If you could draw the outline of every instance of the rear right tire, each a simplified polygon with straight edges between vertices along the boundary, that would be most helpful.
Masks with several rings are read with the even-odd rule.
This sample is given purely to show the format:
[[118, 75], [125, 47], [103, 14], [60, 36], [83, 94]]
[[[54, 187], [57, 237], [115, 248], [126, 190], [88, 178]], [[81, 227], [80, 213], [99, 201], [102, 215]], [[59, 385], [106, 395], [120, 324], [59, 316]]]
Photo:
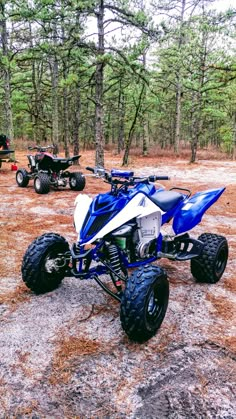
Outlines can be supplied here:
[[194, 278], [195, 277], [197, 281], [207, 283], [215, 283], [219, 281], [223, 274], [227, 264], [228, 254], [228, 245], [227, 241], [225, 237], [220, 235], [208, 233], [204, 233], [197, 238], [204, 243], [204, 246], [201, 254], [199, 257], [191, 259], [191, 272]]

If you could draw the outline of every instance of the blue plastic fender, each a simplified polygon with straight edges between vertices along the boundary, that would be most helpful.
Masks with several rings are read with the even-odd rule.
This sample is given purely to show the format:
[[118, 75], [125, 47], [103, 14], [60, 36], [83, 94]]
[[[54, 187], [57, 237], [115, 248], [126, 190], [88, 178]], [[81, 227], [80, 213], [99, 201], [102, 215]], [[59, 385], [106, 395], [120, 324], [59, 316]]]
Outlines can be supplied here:
[[182, 205], [176, 210], [173, 221], [173, 230], [177, 235], [190, 230], [198, 224], [199, 224], [201, 220], [203, 215], [209, 207], [215, 203], [224, 191], [226, 187], [218, 189], [212, 189], [196, 193], [188, 199], [183, 201]]

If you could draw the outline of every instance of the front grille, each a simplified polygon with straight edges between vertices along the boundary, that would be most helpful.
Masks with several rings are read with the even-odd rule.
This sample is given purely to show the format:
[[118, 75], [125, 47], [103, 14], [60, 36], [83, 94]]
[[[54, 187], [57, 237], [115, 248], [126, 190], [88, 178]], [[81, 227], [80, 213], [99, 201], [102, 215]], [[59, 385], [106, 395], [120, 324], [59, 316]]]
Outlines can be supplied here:
[[96, 216], [92, 224], [89, 228], [87, 234], [89, 236], [93, 235], [94, 234], [98, 231], [107, 223], [109, 219], [111, 214], [106, 214], [108, 213], [97, 216]]
[[103, 214], [98, 217], [96, 217], [93, 223], [90, 227], [88, 231], [88, 235], [91, 236], [101, 229], [106, 223], [107, 222], [109, 218], [109, 214]]

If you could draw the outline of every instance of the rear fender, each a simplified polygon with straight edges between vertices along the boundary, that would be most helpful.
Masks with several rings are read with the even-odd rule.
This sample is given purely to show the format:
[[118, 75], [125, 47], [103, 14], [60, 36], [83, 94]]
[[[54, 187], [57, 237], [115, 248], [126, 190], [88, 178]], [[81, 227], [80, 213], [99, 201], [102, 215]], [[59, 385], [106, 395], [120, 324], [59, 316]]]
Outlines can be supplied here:
[[203, 215], [207, 210], [211, 206], [217, 201], [224, 191], [225, 187], [224, 188], [207, 190], [195, 194], [191, 197], [183, 201], [182, 205], [176, 210], [173, 221], [173, 230], [177, 235], [190, 230], [200, 223]]

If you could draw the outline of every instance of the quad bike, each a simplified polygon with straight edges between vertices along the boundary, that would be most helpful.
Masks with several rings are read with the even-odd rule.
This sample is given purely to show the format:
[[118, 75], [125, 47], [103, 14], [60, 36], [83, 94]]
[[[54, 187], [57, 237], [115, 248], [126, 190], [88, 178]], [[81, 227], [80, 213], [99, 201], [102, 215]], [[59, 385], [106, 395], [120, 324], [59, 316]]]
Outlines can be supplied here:
[[17, 170], [16, 175], [16, 181], [19, 187], [26, 187], [32, 178], [34, 181], [34, 188], [37, 194], [47, 194], [51, 187], [57, 188], [59, 187], [67, 187], [67, 179], [69, 179], [69, 185], [72, 190], [79, 191], [83, 190], [85, 186], [85, 177], [79, 172], [70, 172], [65, 170], [77, 160], [82, 156], [78, 155], [68, 158], [59, 157], [46, 151], [49, 150], [53, 153], [54, 148], [53, 144], [45, 147], [37, 146], [27, 148], [30, 150], [37, 150], [37, 154], [33, 155], [31, 154], [27, 155], [28, 161], [29, 161], [28, 166], [30, 170], [22, 169]]
[[[190, 190], [176, 187], [166, 190], [161, 184], [157, 189], [154, 184], [157, 180], [167, 180], [168, 176], [135, 177], [133, 172], [116, 170], [110, 172], [95, 168], [87, 168], [112, 186], [110, 192], [97, 195], [94, 199], [85, 194], [79, 194], [75, 202], [74, 223], [78, 238], [71, 248], [65, 238], [56, 233], [47, 233], [35, 239], [27, 249], [22, 262], [22, 278], [26, 285], [37, 294], [48, 292], [58, 287], [64, 277], [70, 276], [81, 279], [94, 279], [106, 292], [120, 303], [120, 318], [122, 327], [131, 340], [143, 342], [154, 336], [164, 319], [168, 304], [169, 294], [169, 285], [165, 271], [152, 263], [161, 258], [167, 258], [174, 261], [183, 261], [190, 260], [191, 275], [198, 281], [215, 284], [221, 277], [226, 267], [228, 256], [228, 244], [225, 237], [212, 233], [205, 233], [196, 238], [191, 238], [188, 232], [200, 222], [205, 211], [218, 200], [225, 188], [207, 190], [191, 195]], [[100, 278], [104, 273], [110, 276], [110, 282]], [[164, 231], [172, 219], [171, 233]]]
[[[14, 150], [10, 150], [10, 142], [9, 138], [5, 135], [1, 134], [0, 137], [0, 169], [1, 167], [3, 162], [7, 162], [10, 161], [9, 154], [14, 153]], [[8, 159], [7, 157], [8, 155]]]

